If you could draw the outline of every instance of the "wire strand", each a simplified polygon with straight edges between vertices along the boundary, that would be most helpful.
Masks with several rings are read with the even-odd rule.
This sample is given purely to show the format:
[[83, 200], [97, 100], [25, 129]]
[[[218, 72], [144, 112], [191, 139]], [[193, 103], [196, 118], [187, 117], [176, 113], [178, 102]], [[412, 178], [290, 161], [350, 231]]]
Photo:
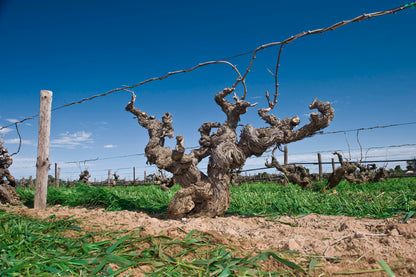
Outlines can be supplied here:
[[[349, 20], [344, 20], [328, 27], [300, 33], [294, 36], [292, 36], [280, 42], [274, 42], [259, 46], [256, 49], [215, 61], [211, 61], [198, 64], [198, 65], [188, 69], [171, 72], [163, 76], [151, 78], [134, 85], [128, 86], [122, 86], [122, 88], [116, 88], [101, 94], [96, 95], [56, 107], [50, 111], [54, 111], [77, 104], [92, 100], [99, 97], [103, 97], [118, 91], [126, 91], [132, 93], [134, 92], [128, 90], [156, 80], [162, 80], [168, 77], [176, 74], [189, 72], [201, 67], [208, 65], [221, 63], [229, 65], [237, 72], [239, 76], [233, 87], [234, 89], [241, 81], [243, 84], [245, 93], [244, 94], [243, 99], [246, 92], [245, 79], [250, 70], [255, 58], [256, 52], [279, 45], [288, 44], [300, 38], [314, 34], [321, 34], [328, 31], [332, 31], [353, 22], [357, 22], [371, 18], [389, 14], [394, 14], [399, 11], [401, 11], [414, 6], [416, 2], [411, 2], [411, 3], [394, 8], [379, 12], [375, 12], [368, 14], [364, 14]], [[235, 66], [226, 61], [238, 57], [253, 54], [251, 61], [243, 76], [239, 73]], [[37, 114], [30, 117], [25, 118], [12, 124], [0, 127], [0, 131], [16, 124], [20, 124], [28, 120], [34, 119], [40, 115]], [[280, 58], [280, 47], [278, 60]], [[276, 72], [277, 76], [277, 72], [278, 64], [277, 63]]]

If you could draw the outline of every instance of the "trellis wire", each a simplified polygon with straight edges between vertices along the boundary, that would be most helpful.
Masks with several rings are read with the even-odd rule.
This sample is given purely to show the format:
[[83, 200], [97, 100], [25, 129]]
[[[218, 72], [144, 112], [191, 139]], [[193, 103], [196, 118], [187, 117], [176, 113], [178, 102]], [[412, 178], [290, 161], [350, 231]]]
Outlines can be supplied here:
[[[229, 65], [236, 71], [239, 76], [233, 86], [234, 89], [241, 81], [243, 83], [244, 89], [244, 94], [242, 98], [243, 100], [246, 94], [245, 79], [250, 70], [255, 58], [257, 52], [275, 46], [280, 45], [275, 74], [272, 76], [275, 76], [275, 89], [277, 95], [277, 73], [282, 47], [283, 45], [288, 44], [300, 38], [314, 34], [321, 34], [328, 31], [332, 31], [353, 22], [357, 22], [371, 18], [389, 14], [394, 14], [399, 11], [401, 11], [414, 6], [416, 2], [411, 2], [411, 3], [383, 11], [370, 13], [371, 14], [364, 14], [349, 20], [344, 20], [325, 28], [316, 29], [312, 31], [303, 32], [279, 42], [274, 42], [262, 45], [253, 50], [215, 61], [210, 61], [202, 63], [188, 69], [171, 72], [163, 76], [151, 78], [134, 85], [127, 86], [123, 85], [122, 88], [116, 88], [101, 94], [96, 95], [56, 107], [51, 110], [54, 111], [77, 104], [92, 100], [99, 97], [103, 97], [115, 92], [124, 91], [134, 93], [129, 90], [150, 82], [158, 80], [162, 80], [168, 77], [176, 74], [189, 72], [201, 67], [213, 64], [218, 64], [220, 63]], [[253, 54], [251, 61], [243, 76], [238, 72], [236, 66], [226, 61], [234, 58], [250, 54]], [[38, 114], [23, 119], [12, 124], [0, 127], [0, 131], [16, 124], [20, 124], [26, 121], [40, 116]]]

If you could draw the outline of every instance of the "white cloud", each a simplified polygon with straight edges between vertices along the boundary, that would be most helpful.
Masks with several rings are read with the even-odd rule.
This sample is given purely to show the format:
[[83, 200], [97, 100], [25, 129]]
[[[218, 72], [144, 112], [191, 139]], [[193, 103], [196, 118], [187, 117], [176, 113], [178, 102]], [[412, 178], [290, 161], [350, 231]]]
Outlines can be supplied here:
[[13, 158], [13, 162], [15, 163], [16, 162], [36, 162], [36, 158], [26, 158], [20, 157], [20, 158], [16, 156], [16, 157]]
[[[8, 128], [5, 128], [0, 130], [0, 135], [4, 135], [12, 131], [12, 130]], [[1, 129], [1, 125], [0, 127]]]
[[73, 133], [65, 132], [67, 133], [63, 133], [59, 134], [60, 138], [52, 140], [51, 143], [51, 147], [61, 147], [71, 149], [73, 149], [77, 147], [88, 148], [88, 147], [89, 146], [85, 144], [90, 144], [94, 142], [94, 141], [91, 137], [92, 134], [84, 131], [78, 131], [80, 132]]
[[[12, 139], [8, 139], [4, 141], [7, 144], [18, 144], [20, 143], [20, 139], [19, 138], [16, 138]], [[21, 142], [22, 144], [27, 145], [35, 145], [35, 143], [30, 140], [24, 140], [24, 138]]]
[[26, 172], [26, 173], [22, 175], [28, 174], [27, 173], [27, 171], [30, 171], [30, 169], [34, 169], [36, 165], [36, 159], [34, 158], [25, 158], [16, 156], [14, 157], [13, 158], [13, 162], [11, 167], [9, 168], [13, 171], [12, 174], [15, 175], [15, 171], [19, 171]]
[[110, 145], [105, 145], [104, 148], [115, 148], [118, 146], [116, 145], [108, 144]]
[[14, 119], [7, 119], [5, 120], [11, 123], [15, 123], [19, 121], [20, 120]]

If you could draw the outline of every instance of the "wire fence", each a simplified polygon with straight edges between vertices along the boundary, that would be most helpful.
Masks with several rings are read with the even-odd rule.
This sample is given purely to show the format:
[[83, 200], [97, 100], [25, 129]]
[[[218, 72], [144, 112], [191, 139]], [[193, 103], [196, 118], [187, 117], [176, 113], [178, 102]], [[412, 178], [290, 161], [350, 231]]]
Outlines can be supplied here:
[[[245, 83], [246, 78], [251, 69], [258, 52], [269, 48], [279, 46], [279, 49], [275, 71], [271, 73], [275, 80], [275, 98], [276, 100], [278, 86], [277, 77], [279, 66], [279, 62], [283, 47], [291, 43], [300, 38], [315, 34], [320, 34], [337, 29], [351, 23], [389, 14], [393, 14], [415, 6], [415, 2], [408, 4], [384, 11], [364, 14], [349, 20], [344, 20], [325, 28], [316, 29], [311, 31], [302, 32], [279, 42], [274, 42], [262, 45], [252, 50], [224, 58], [219, 60], [200, 63], [193, 67], [187, 69], [170, 72], [162, 76], [150, 78], [133, 85], [123, 85], [118, 88], [112, 89], [103, 93], [91, 96], [52, 108], [52, 112], [59, 110], [99, 98], [104, 97], [117, 92], [130, 93], [134, 95], [133, 89], [148, 83], [162, 80], [175, 75], [190, 72], [202, 67], [221, 64], [226, 66], [233, 70], [237, 76], [236, 80], [232, 87], [242, 84], [244, 92], [240, 99], [246, 98], [247, 89]], [[389, 124], [334, 131], [329, 132], [325, 131], [317, 132], [316, 135], [328, 135], [332, 134], [356, 132], [361, 154], [361, 159], [365, 163], [371, 163], [366, 158], [376, 158], [376, 156], [367, 156], [369, 152], [376, 149], [410, 147], [415, 146], [416, 144], [407, 144], [383, 146], [376, 146], [363, 149], [359, 140], [359, 133], [365, 131], [403, 126], [415, 125], [416, 122], [398, 122]], [[120, 159], [144, 156], [144, 153], [140, 153], [103, 157], [91, 157], [83, 160], [73, 161], [66, 161], [62, 164], [72, 164], [81, 170], [82, 165], [85, 169], [88, 164], [99, 161]], [[0, 127], [0, 133], [12, 127], [16, 128], [20, 140], [18, 150], [13, 155], [19, 154], [22, 143], [22, 138], [20, 134], [18, 125], [36, 118], [40, 115], [36, 114], [4, 126]], [[252, 55], [248, 66], [242, 75], [236, 66], [229, 61], [235, 58], [247, 55]], [[379, 163], [404, 162], [411, 160], [412, 156], [405, 159], [393, 159], [375, 160]], [[96, 169], [91, 173], [96, 173], [97, 178], [104, 178], [108, 169]], [[133, 165], [132, 167], [124, 167], [109, 169], [115, 172], [132, 171]], [[155, 167], [149, 166], [133, 166], [137, 169], [143, 170], [155, 171]], [[316, 165], [315, 162], [300, 161], [295, 164]], [[248, 169], [242, 172], [248, 172], [266, 169], [261, 167]], [[62, 174], [76, 174], [80, 171], [67, 171], [63, 170]], [[191, 150], [200, 146], [194, 146], [186, 148]], [[269, 151], [260, 158], [267, 158]], [[352, 151], [348, 143], [348, 152]], [[329, 153], [340, 150], [329, 151], [324, 151]], [[365, 149], [365, 157], [362, 156]], [[35, 165], [29, 167], [34, 169]]]
[[[395, 144], [380, 146], [373, 146], [365, 148], [331, 149], [333, 150], [324, 149], [307, 152], [290, 152], [289, 159], [297, 161], [290, 163], [301, 165], [309, 165], [312, 172], [316, 172], [318, 168], [316, 158], [317, 153], [321, 153], [326, 161], [323, 162], [325, 172], [331, 172], [331, 158], [333, 152], [342, 152], [347, 159], [351, 160], [351, 151], [358, 156], [356, 160], [361, 160], [362, 163], [375, 163], [383, 165], [388, 164], [393, 166], [398, 164], [405, 165], [405, 162], [414, 159], [416, 155], [416, 143], [406, 143], [404, 144]], [[99, 161], [120, 160], [128, 160], [131, 158], [145, 158], [145, 152], [130, 154], [98, 157], [72, 161], [52, 161], [52, 165], [57, 162], [58, 166], [62, 168], [61, 174], [72, 180], [78, 179], [80, 173], [87, 168], [94, 179], [103, 181], [107, 179], [108, 169], [113, 173], [121, 174], [122, 178], [133, 180], [133, 168], [136, 168], [136, 177], [143, 180], [146, 171], [149, 175], [158, 171], [156, 166], [141, 164], [135, 162], [129, 163], [132, 165], [119, 167], [113, 165], [100, 168], [95, 166]], [[268, 149], [261, 157], [249, 157], [247, 160], [248, 166], [245, 166], [243, 172], [248, 172], [264, 170], [270, 172], [274, 171], [264, 167], [265, 160], [270, 158], [272, 149]], [[407, 122], [409, 123], [380, 125], [346, 130], [340, 130], [332, 132], [323, 132], [319, 135], [329, 135], [359, 130], [363, 131], [399, 127], [400, 126], [410, 128], [415, 122]], [[396, 159], [394, 154], [389, 154], [389, 159], [386, 158], [386, 154], [381, 151], [390, 151], [393, 149], [404, 149], [407, 154], [396, 154]], [[20, 168], [34, 169], [37, 167], [33, 164]], [[202, 164], [199, 168], [203, 171], [207, 170], [207, 165]], [[188, 151], [199, 147], [198, 146], [187, 147]], [[358, 153], [362, 151], [361, 158]], [[254, 160], [254, 165], [249, 164]]]
[[[150, 185], [156, 184], [154, 177], [160, 174], [154, 173], [146, 174], [146, 170], [143, 174], [139, 174], [136, 167], [126, 167], [124, 168], [119, 168], [114, 171], [105, 169], [96, 171], [109, 172], [113, 173], [100, 178], [95, 177], [89, 180], [91, 184], [102, 186], [112, 186], [119, 185], [123, 186]], [[274, 168], [262, 167], [239, 170], [236, 178], [235, 183], [268, 182], [284, 182], [285, 177], [281, 172]], [[412, 170], [400, 169], [396, 168], [393, 172], [392, 168], [386, 178], [401, 178], [416, 177], [416, 172]], [[381, 164], [385, 165], [389, 163], [406, 162], [415, 163], [416, 158], [411, 159], [373, 160], [362, 163], [365, 164]], [[320, 163], [318, 162], [298, 162], [288, 163], [288, 165], [296, 165], [309, 166], [313, 165], [318, 166], [319, 164], [324, 165], [338, 166], [340, 162], [332, 162], [324, 161]], [[55, 176], [53, 177], [64, 185], [70, 185], [79, 180], [79, 178], [67, 178], [65, 179]], [[23, 178], [18, 181], [21, 186], [29, 186], [33, 185], [33, 177], [31, 176], [28, 178]], [[324, 178], [328, 178], [329, 174], [332, 173], [332, 168], [331, 171], [327, 171], [323, 172]], [[72, 173], [79, 174], [79, 171], [69, 172]], [[114, 174], [114, 172], [117, 176], [117, 181]], [[50, 181], [52, 185], [54, 181]], [[311, 167], [305, 167], [309, 169]]]
[[[62, 168], [61, 174], [68, 177], [65, 179], [75, 180], [79, 178], [79, 174], [85, 169], [88, 169], [93, 178], [100, 181], [106, 180], [110, 169], [111, 174], [118, 173], [123, 179], [133, 180], [133, 170], [136, 170], [136, 179], [144, 179], [145, 174], [153, 174], [158, 172], [157, 166], [134, 163], [130, 166], [116, 167], [112, 166], [103, 168], [99, 168], [89, 169], [94, 167], [95, 163], [100, 161], [115, 160], [138, 157], [144, 157], [146, 153], [137, 153], [133, 154], [99, 157], [75, 161], [58, 162], [58, 166]], [[413, 161], [416, 157], [416, 143], [414, 144], [408, 144], [392, 145], [371, 147], [364, 149], [366, 153], [365, 158], [360, 161], [363, 164], [375, 163], [379, 166], [389, 165], [390, 168], [400, 164], [404, 169], [407, 161]], [[359, 148], [344, 150], [346, 149], [321, 150], [306, 152], [297, 152], [288, 154], [290, 162], [287, 164], [307, 165], [311, 172], [317, 172], [318, 168], [317, 153], [323, 154], [323, 166], [324, 172], [332, 172], [332, 153], [337, 152], [343, 153], [346, 158], [349, 151], [359, 152]], [[246, 161], [255, 161], [255, 165], [245, 166], [241, 172], [247, 172], [260, 171], [273, 172], [277, 170], [264, 167], [265, 161], [270, 159], [272, 148], [259, 157], [249, 157]], [[401, 148], [407, 151], [404, 159], [402, 153], [398, 158], [394, 158], [394, 155], [389, 155], [391, 159], [386, 159], [384, 155], [367, 155], [373, 150], [378, 150], [383, 149], [387, 151], [396, 148]], [[207, 168], [205, 164], [199, 167], [202, 171], [206, 172]], [[27, 168], [36, 169], [35, 165], [21, 168]], [[307, 157], [299, 160], [300, 156]], [[282, 157], [277, 157], [283, 162]], [[53, 168], [51, 168], [51, 174], [53, 174]], [[191, 146], [188, 150], [193, 149]], [[357, 161], [360, 159], [357, 156]], [[411, 149], [411, 151], [406, 150]]]
[[[138, 181], [146, 179], [146, 176], [157, 173], [158, 169], [154, 166], [135, 166], [116, 168], [109, 168], [93, 170], [89, 170], [89, 173], [93, 176], [92, 180], [96, 182], [103, 182], [108, 180], [108, 173], [110, 170], [110, 178], [113, 178], [114, 173], [120, 176], [121, 179], [132, 181], [134, 179]], [[302, 165], [309, 169], [311, 173], [317, 173], [319, 164], [323, 165], [324, 173], [331, 173], [333, 169], [332, 167], [333, 163], [329, 158], [319, 163], [319, 161], [298, 161], [287, 163], [290, 165]], [[379, 167], [387, 166], [389, 164], [406, 164], [415, 160], [416, 157], [411, 157], [404, 159], [374, 159], [365, 161], [361, 161], [361, 164], [375, 164]], [[247, 175], [255, 175], [259, 172], [274, 173], [278, 174], [279, 172], [274, 168], [270, 168], [263, 166], [258, 166], [256, 167], [249, 168], [238, 171], [242, 174]], [[72, 176], [71, 178], [61, 178], [64, 180], [78, 180], [82, 170], [78, 170], [76, 171], [63, 171], [60, 173]], [[200, 170], [205, 172], [208, 169], [200, 167]], [[334, 165], [338, 167], [339, 162], [335, 160]], [[400, 168], [406, 172], [406, 166]], [[263, 157], [265, 162], [267, 160]]]
[[[151, 82], [164, 79], [177, 74], [186, 73], [202, 67], [214, 64], [224, 64], [228, 65], [236, 71], [239, 77], [233, 87], [234, 87], [241, 82], [244, 84], [246, 77], [250, 70], [256, 57], [257, 52], [271, 47], [287, 45], [300, 38], [315, 34], [320, 34], [337, 29], [354, 22], [358, 22], [383, 15], [394, 14], [409, 8], [414, 8], [416, 2], [412, 2], [407, 4], [383, 11], [364, 14], [349, 20], [344, 20], [325, 28], [321, 28], [310, 31], [306, 31], [290, 37], [280, 42], [274, 42], [262, 45], [252, 50], [214, 61], [203, 62], [191, 68], [175, 71], [159, 77], [155, 77], [145, 80], [133, 85], [122, 85], [121, 88], [115, 88], [104, 93], [85, 98], [52, 108], [52, 112], [58, 110], [77, 104], [80, 104], [86, 101], [90, 101], [100, 97], [103, 97], [116, 92], [125, 92], [134, 93], [130, 90]], [[239, 72], [236, 68], [236, 66], [226, 61], [243, 56], [252, 54], [252, 58], [243, 76]], [[37, 114], [22, 119], [5, 126], [0, 127], [0, 131], [23, 123], [28, 120], [32, 120], [40, 116]], [[279, 65], [277, 62], [275, 77], [277, 77], [277, 72]], [[280, 57], [281, 52], [279, 49], [278, 61]], [[404, 125], [408, 123], [400, 123]], [[277, 79], [276, 81], [276, 87], [277, 85]]]

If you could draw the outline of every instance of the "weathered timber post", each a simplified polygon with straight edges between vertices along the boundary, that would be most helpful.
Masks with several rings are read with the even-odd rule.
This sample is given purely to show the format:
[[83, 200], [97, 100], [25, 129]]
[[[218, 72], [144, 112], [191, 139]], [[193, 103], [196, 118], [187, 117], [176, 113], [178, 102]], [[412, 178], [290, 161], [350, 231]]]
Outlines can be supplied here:
[[322, 165], [322, 161], [321, 154], [319, 153], [317, 154], [318, 158], [319, 174], [319, 180], [322, 180], [323, 176]]
[[135, 186], [136, 182], [135, 171], [135, 167], [133, 167], [133, 186]]
[[286, 146], [284, 146], [284, 165], [286, 166], [288, 163], [288, 147]]
[[108, 173], [108, 178], [107, 183], [109, 187], [111, 184], [111, 171], [109, 168]]
[[144, 171], [144, 183], [146, 183], [146, 171]]
[[333, 173], [335, 170], [335, 161], [333, 157], [332, 159], [332, 167]]
[[57, 163], [55, 163], [55, 188], [58, 188], [59, 187], [59, 183], [58, 170]]
[[36, 167], [36, 183], [34, 203], [34, 209], [42, 210], [46, 208], [47, 195], [48, 175], [49, 165], [50, 167], [49, 158], [50, 136], [51, 114], [52, 92], [47, 90], [41, 90], [40, 99], [39, 125], [38, 140], [38, 149]]

